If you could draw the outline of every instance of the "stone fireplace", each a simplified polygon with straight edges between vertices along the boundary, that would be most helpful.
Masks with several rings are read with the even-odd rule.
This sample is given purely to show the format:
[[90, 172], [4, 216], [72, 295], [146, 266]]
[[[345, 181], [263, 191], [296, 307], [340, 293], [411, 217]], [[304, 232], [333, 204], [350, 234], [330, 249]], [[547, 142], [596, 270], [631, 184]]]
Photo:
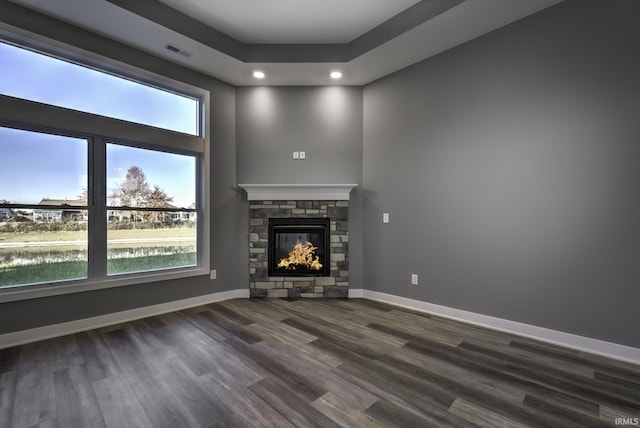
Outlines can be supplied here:
[[349, 235], [348, 229], [349, 193], [355, 185], [239, 185], [247, 191], [249, 203], [249, 285], [251, 298], [275, 297], [280, 298], [310, 298], [314, 297], [347, 298], [349, 282], [349, 255], [348, 251]]

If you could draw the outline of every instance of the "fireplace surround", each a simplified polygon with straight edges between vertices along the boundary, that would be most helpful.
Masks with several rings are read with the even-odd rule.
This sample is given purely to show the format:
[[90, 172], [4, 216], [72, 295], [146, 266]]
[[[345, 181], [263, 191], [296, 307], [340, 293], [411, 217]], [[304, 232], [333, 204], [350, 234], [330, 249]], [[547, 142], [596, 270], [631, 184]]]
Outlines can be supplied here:
[[[246, 190], [249, 203], [249, 292], [250, 298], [311, 298], [316, 297], [345, 298], [349, 297], [349, 195], [355, 184], [310, 185], [306, 184], [240, 184]], [[293, 218], [295, 222], [310, 224], [317, 223], [320, 218], [328, 227], [325, 243], [326, 252], [319, 261], [329, 273], [323, 274], [307, 271], [302, 274], [283, 274], [269, 269], [269, 256], [272, 249], [269, 244], [269, 220], [274, 224], [289, 223]], [[301, 244], [306, 245], [306, 236], [300, 236]], [[317, 243], [310, 240], [312, 246], [317, 247]]]

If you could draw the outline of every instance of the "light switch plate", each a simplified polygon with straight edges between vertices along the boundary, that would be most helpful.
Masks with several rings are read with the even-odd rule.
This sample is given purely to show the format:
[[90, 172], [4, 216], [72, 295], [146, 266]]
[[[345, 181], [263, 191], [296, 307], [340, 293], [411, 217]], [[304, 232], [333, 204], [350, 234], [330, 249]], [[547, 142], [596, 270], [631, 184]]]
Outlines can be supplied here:
[[383, 213], [383, 223], [389, 223], [389, 213]]
[[302, 152], [299, 152], [299, 157], [301, 160], [306, 159], [306, 153], [304, 151], [300, 151]]
[[300, 157], [300, 152], [293, 152], [293, 159], [299, 159]]

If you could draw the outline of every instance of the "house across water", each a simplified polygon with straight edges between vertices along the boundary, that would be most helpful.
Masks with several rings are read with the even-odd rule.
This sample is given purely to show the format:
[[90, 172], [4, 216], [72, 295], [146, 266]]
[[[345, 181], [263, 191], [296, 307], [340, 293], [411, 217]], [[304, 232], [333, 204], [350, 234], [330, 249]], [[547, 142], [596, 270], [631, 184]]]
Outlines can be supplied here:
[[85, 201], [78, 199], [52, 199], [44, 198], [38, 203], [44, 208], [36, 208], [33, 212], [35, 222], [52, 222], [75, 221], [87, 221], [87, 214], [86, 209], [79, 208], [86, 205]]

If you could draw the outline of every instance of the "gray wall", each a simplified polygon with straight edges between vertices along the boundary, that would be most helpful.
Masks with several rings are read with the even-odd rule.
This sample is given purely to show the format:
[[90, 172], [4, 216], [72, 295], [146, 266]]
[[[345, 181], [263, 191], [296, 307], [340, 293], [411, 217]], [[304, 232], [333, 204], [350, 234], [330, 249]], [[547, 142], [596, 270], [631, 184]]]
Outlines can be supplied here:
[[[364, 211], [365, 285], [373, 290], [637, 347], [640, 346], [640, 196], [640, 58], [638, 54], [640, 3], [634, 0], [598, 1], [570, 0], [368, 85], [364, 91]], [[420, 286], [410, 286], [410, 273], [420, 274]], [[391, 222], [386, 226], [381, 223], [382, 212], [390, 212]]]
[[[350, 288], [362, 288], [362, 195], [360, 187], [362, 183], [362, 134], [363, 130], [362, 113], [362, 88], [356, 87], [237, 87], [236, 99], [238, 183], [298, 183], [309, 184], [354, 183], [360, 186], [351, 192], [349, 215], [350, 253]], [[292, 151], [305, 151], [307, 160], [292, 160]], [[246, 237], [248, 232], [248, 206], [241, 213], [247, 226], [242, 237]], [[248, 274], [248, 251], [244, 271]]]
[[[237, 238], [243, 225], [239, 222], [237, 214], [242, 206], [242, 199], [236, 189], [235, 102], [235, 88], [193, 71], [79, 29], [8, 4], [0, 4], [0, 19], [6, 22], [133, 65], [209, 90], [211, 94], [210, 118], [211, 126], [211, 267], [218, 269], [218, 280], [212, 281], [206, 276], [138, 285], [0, 304], [0, 334], [44, 325], [57, 323], [213, 293], [247, 286], [239, 269], [244, 249]], [[10, 13], [4, 9], [11, 7]]]

